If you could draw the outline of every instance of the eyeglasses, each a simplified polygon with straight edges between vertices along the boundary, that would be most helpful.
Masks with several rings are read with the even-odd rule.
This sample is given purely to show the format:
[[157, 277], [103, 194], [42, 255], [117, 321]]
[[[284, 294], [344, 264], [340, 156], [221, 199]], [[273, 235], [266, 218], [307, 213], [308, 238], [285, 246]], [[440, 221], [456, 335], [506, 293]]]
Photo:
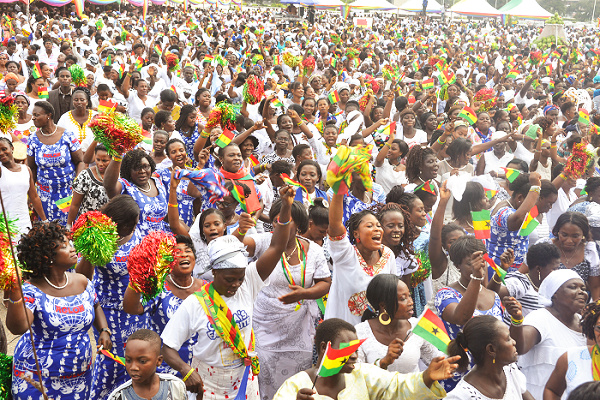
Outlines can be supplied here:
[[226, 208], [231, 206], [235, 203], [224, 202], [222, 201], [218, 201], [216, 202], [217, 206], [218, 206]]
[[133, 168], [134, 171], [139, 172], [145, 171], [149, 171], [151, 170], [151, 166], [148, 164], [143, 164], [137, 167]]

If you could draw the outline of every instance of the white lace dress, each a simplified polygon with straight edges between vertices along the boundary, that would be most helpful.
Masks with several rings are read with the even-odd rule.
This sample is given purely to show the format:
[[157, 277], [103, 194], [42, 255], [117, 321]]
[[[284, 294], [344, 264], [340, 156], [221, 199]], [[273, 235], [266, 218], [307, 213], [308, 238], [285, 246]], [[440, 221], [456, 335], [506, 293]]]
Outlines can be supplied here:
[[[405, 343], [402, 354], [393, 363], [388, 366], [387, 370], [392, 372], [409, 373], [420, 371], [419, 364], [421, 360], [425, 366], [429, 365], [432, 359], [443, 354], [431, 344], [419, 336], [411, 334]], [[367, 339], [358, 350], [358, 354], [359, 362], [373, 364], [376, 360], [381, 359], [387, 354], [388, 347], [378, 341], [375, 337], [368, 321], [365, 321], [355, 326], [357, 333], [358, 339]], [[418, 318], [409, 318], [412, 327], [416, 326]]]
[[[316, 319], [318, 315], [318, 306], [314, 300], [305, 300], [297, 311], [297, 303], [285, 305], [278, 298], [290, 292], [289, 285], [280, 260], [269, 278], [269, 285], [263, 288], [256, 299], [254, 309], [253, 326], [256, 338], [256, 350], [259, 357], [261, 369], [259, 376], [259, 383], [261, 399], [271, 400], [279, 388], [288, 378], [312, 366], [312, 358]], [[305, 287], [313, 287], [315, 279], [323, 279], [331, 276], [322, 248], [310, 240], [306, 252]], [[268, 248], [272, 237], [272, 232], [249, 236], [256, 242], [254, 258], [260, 257]], [[301, 279], [301, 265], [288, 265], [296, 285], [300, 285]]]

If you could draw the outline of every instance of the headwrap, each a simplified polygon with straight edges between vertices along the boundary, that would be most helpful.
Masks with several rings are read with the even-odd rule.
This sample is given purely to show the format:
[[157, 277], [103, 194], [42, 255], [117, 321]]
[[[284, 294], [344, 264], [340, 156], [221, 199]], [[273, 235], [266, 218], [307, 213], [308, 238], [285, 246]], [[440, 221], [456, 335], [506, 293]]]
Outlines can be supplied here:
[[543, 113], [545, 117], [548, 113], [549, 112], [555, 109], [558, 110], [560, 109], [555, 105], [553, 104], [548, 104], [550, 105], [545, 106], [543, 110]]
[[15, 97], [15, 99], [20, 96], [21, 97], [23, 97], [26, 101], [29, 106], [30, 104], [30, 99], [25, 92], [21, 91], [16, 91], [18, 92], [13, 93], [13, 97]]
[[238, 239], [230, 235], [219, 237], [211, 241], [208, 246], [208, 253], [212, 269], [229, 269], [246, 268], [248, 264], [247, 254], [243, 245]]
[[568, 281], [572, 279], [582, 279], [580, 275], [576, 272], [572, 270], [568, 269], [560, 269], [552, 272], [543, 280], [539, 288], [539, 302], [544, 306], [552, 306], [552, 297], [561, 286]]
[[19, 79], [17, 75], [11, 72], [12, 73], [7, 73], [4, 78], [4, 82], [6, 82], [10, 79], [13, 79], [19, 82]]

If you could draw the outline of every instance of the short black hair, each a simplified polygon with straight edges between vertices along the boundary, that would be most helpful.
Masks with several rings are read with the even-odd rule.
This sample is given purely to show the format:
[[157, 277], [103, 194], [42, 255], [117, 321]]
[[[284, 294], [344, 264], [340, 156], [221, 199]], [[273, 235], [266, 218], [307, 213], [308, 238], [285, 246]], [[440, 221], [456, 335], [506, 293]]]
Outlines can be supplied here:
[[582, 384], [573, 390], [570, 394], [567, 400], [597, 400], [600, 396], [600, 381], [593, 381], [587, 382]]
[[309, 221], [312, 221], [315, 225], [320, 226], [324, 226], [329, 224], [329, 212], [328, 207], [325, 206], [325, 199], [319, 198], [314, 198], [314, 204], [309, 207], [308, 211], [308, 215]]
[[306, 149], [310, 150], [311, 148], [308, 144], [304, 143], [301, 143], [297, 145], [292, 149], [292, 155], [295, 161]]
[[55, 114], [55, 110], [53, 106], [50, 102], [46, 101], [38, 101], [33, 105], [34, 109], [35, 107], [39, 107], [43, 110], [45, 114], [48, 114], [52, 116], [52, 118], [53, 118]]
[[318, 353], [320, 348], [321, 343], [326, 343], [333, 342], [340, 333], [344, 331], [348, 331], [356, 333], [355, 327], [351, 324], [341, 319], [335, 318], [330, 318], [325, 320], [318, 325], [316, 329], [315, 336], [315, 345]]
[[177, 96], [175, 92], [173, 90], [169, 89], [165, 89], [160, 92], [160, 101], [163, 102], [176, 102], [177, 100]]
[[528, 249], [526, 257], [527, 265], [530, 270], [536, 268], [544, 268], [553, 261], [560, 258], [560, 254], [559, 250], [555, 244], [548, 242], [541, 242], [533, 245]]
[[180, 143], [183, 145], [184, 149], [186, 148], [185, 144], [181, 139], [177, 138], [171, 138], [173, 139], [169, 139], [165, 147], [165, 152], [167, 155], [168, 158], [169, 148], [170, 146], [176, 143]]
[[177, 245], [178, 244], [185, 244], [195, 255], [195, 247], [193, 242], [191, 238], [188, 236], [177, 234], [175, 237]]
[[156, 127], [160, 129], [162, 129], [162, 125], [171, 117], [171, 111], [161, 110], [155, 114], [154, 121]]
[[481, 199], [485, 197], [485, 192], [483, 186], [478, 182], [468, 181], [466, 185], [461, 201], [454, 200], [452, 208], [453, 215], [455, 219], [461, 219], [467, 217], [471, 215], [472, 207], [473, 205], [478, 203]]
[[120, 177], [130, 182], [131, 182], [131, 173], [133, 169], [138, 168], [141, 164], [142, 159], [146, 159], [149, 163], [151, 168], [151, 174], [156, 170], [156, 166], [155, 162], [151, 156], [141, 149], [135, 149], [126, 153], [122, 160], [120, 172]]
[[462, 263], [465, 258], [470, 257], [474, 253], [478, 251], [486, 251], [485, 246], [481, 240], [477, 239], [473, 236], [465, 235], [465, 236], [458, 238], [452, 245], [449, 250], [450, 260], [458, 267]]
[[117, 231], [120, 237], [124, 237], [132, 233], [135, 229], [140, 212], [139, 204], [130, 196], [125, 194], [119, 194], [111, 199], [101, 208], [101, 212], [112, 219], [117, 225]]
[[[318, 177], [318, 184], [320, 184], [322, 177], [322, 171], [320, 166], [317, 161], [311, 160], [304, 160], [297, 166], [296, 176], [299, 177], [302, 170], [303, 169], [308, 166], [312, 166], [316, 168], [317, 173]], [[296, 146], [297, 147], [301, 145]]]
[[146, 342], [152, 347], [156, 349], [158, 354], [160, 355], [160, 351], [162, 346], [162, 341], [158, 333], [148, 329], [139, 329], [131, 334], [127, 340], [127, 342], [134, 340], [138, 340]]

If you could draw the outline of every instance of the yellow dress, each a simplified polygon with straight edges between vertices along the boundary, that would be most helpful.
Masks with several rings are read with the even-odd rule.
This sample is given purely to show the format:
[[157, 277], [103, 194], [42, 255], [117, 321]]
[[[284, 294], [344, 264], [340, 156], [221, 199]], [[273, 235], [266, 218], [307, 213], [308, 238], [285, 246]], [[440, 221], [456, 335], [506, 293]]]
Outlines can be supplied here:
[[[438, 399], [446, 397], [446, 392], [437, 381], [429, 388], [425, 385], [421, 373], [402, 374], [395, 372], [389, 372], [371, 364], [357, 363], [351, 374], [345, 374], [346, 388], [338, 394], [338, 400], [386, 400], [417, 399], [421, 400], [430, 399]], [[303, 388], [310, 388], [314, 385], [308, 374], [303, 371], [286, 380], [274, 396], [273, 400], [295, 400], [299, 390]], [[313, 398], [320, 400], [331, 400], [330, 397], [317, 394]]]

